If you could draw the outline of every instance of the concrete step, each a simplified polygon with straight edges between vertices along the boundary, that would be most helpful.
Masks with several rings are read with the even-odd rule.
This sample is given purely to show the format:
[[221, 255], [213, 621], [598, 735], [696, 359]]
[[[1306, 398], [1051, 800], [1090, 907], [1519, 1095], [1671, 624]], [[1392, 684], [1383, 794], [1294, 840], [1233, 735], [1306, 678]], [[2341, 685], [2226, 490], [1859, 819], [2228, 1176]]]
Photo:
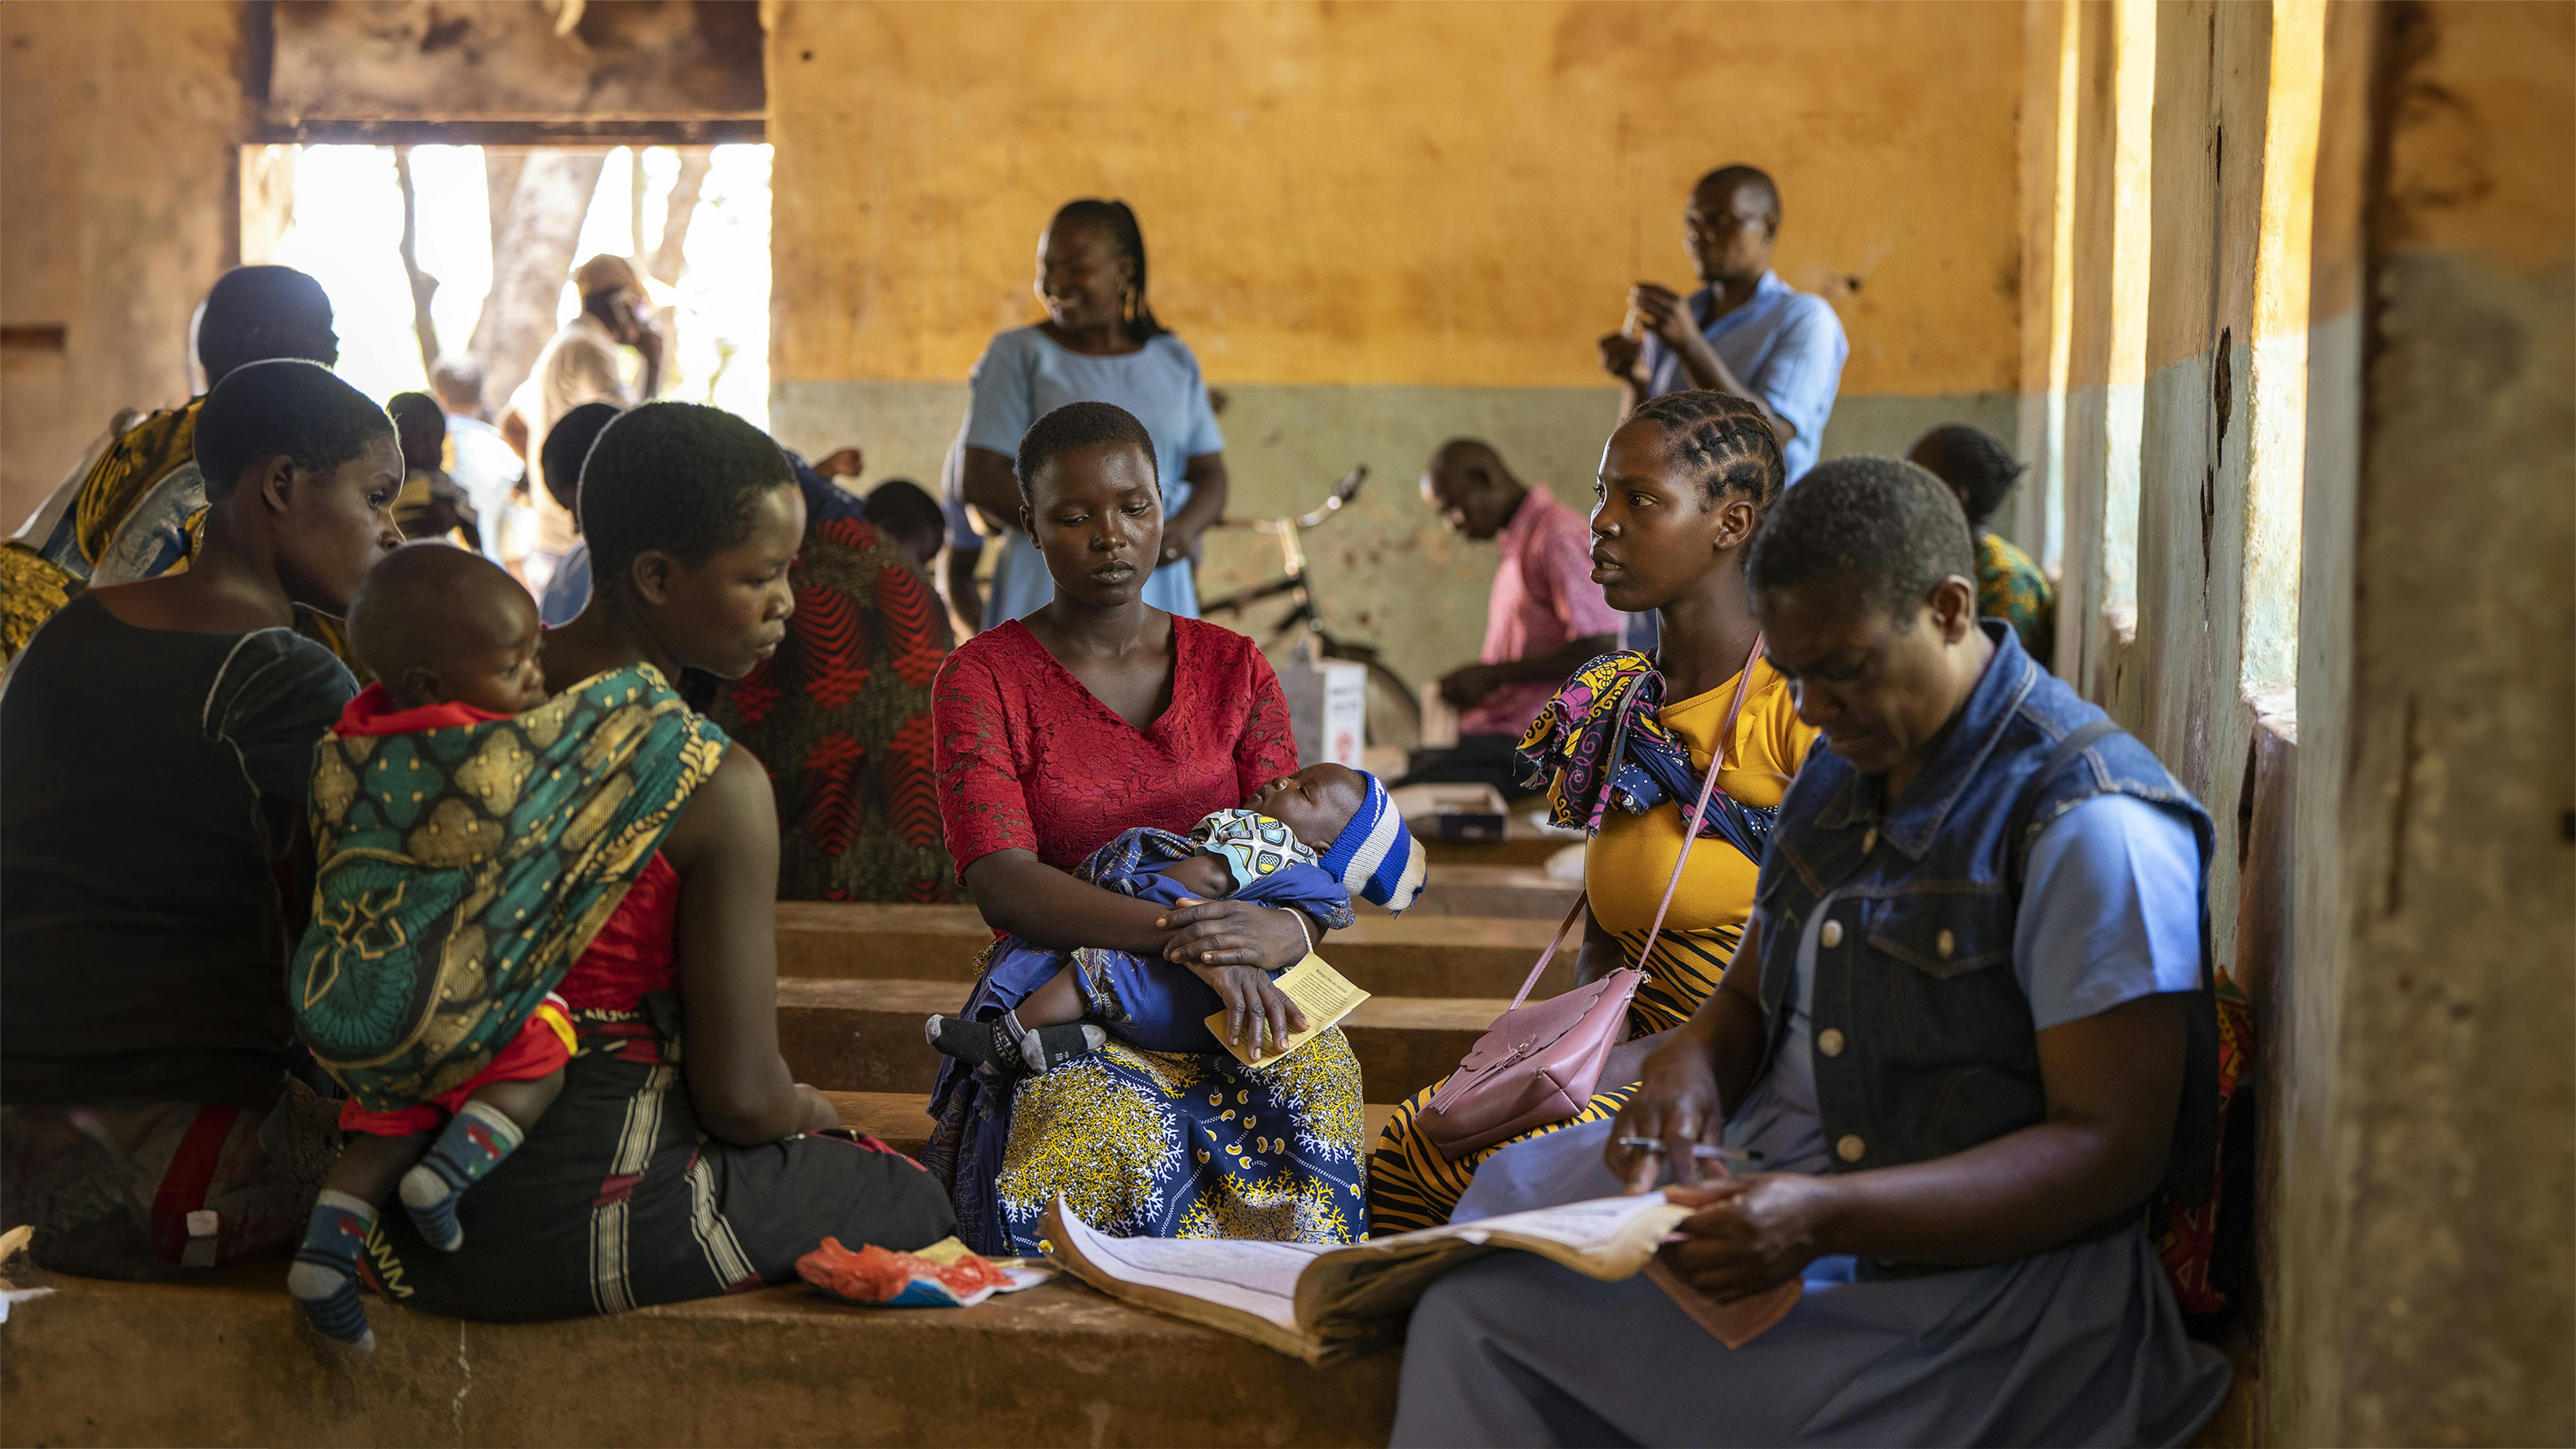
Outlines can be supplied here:
[[[1582, 890], [1579, 883], [1559, 880], [1537, 866], [1502, 864], [1444, 864], [1427, 881], [1426, 886], [1406, 914], [1406, 920], [1427, 916], [1463, 916], [1562, 920]], [[1354, 902], [1363, 920], [1383, 917], [1383, 909], [1364, 902]]]
[[[867, 1092], [825, 1092], [840, 1111], [843, 1125], [881, 1139], [903, 1153], [918, 1158], [923, 1154], [931, 1125], [926, 1094]], [[1363, 1141], [1372, 1148], [1395, 1110], [1394, 1106], [1371, 1104], [1364, 1107], [1366, 1119]]]
[[134, 1284], [45, 1276], [15, 1259], [14, 1286], [52, 1286], [54, 1293], [15, 1303], [0, 1330], [0, 1416], [11, 1444], [354, 1445], [358, 1444], [955, 1445], [1384, 1444], [1391, 1425], [1400, 1355], [1387, 1349], [1321, 1371], [1245, 1339], [1124, 1305], [1065, 1279], [967, 1309], [877, 1309], [840, 1305], [799, 1284], [599, 1319], [526, 1325], [463, 1324], [368, 1300], [378, 1350], [370, 1356], [325, 1347], [308, 1332], [283, 1290], [283, 1260], [213, 1270], [174, 1284]]
[[[927, 1015], [957, 1011], [968, 993], [964, 983], [944, 981], [782, 979], [779, 985], [781, 1050], [797, 1079], [827, 1090], [869, 1093], [928, 1093], [942, 1059], [923, 1039], [922, 1024]], [[1380, 996], [1363, 1003], [1342, 1023], [1363, 1071], [1367, 1101], [1399, 1102], [1448, 1073], [1510, 1000], [1483, 998], [1439, 999]]]
[[1515, 833], [1502, 840], [1478, 842], [1429, 840], [1423, 841], [1434, 876], [1462, 867], [1539, 867], [1567, 845], [1580, 842], [1544, 835], [1531, 830], [1528, 834]]
[[[1545, 917], [1427, 916], [1410, 911], [1398, 919], [1372, 909], [1348, 929], [1332, 933], [1320, 951], [1340, 972], [1373, 993], [1391, 996], [1507, 996], [1516, 992], [1571, 900], [1549, 897], [1557, 903]], [[782, 902], [777, 909], [777, 946], [781, 978], [936, 980], [970, 983], [993, 934], [971, 906]], [[1573, 950], [1567, 950], [1540, 987], [1543, 995], [1570, 986]]]

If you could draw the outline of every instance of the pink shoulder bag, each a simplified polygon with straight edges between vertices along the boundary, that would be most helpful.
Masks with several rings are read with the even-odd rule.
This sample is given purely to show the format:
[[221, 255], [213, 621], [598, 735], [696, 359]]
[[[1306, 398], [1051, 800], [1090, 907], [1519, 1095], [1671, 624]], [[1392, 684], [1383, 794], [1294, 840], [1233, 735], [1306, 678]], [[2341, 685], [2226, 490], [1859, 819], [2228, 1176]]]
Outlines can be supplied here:
[[[1524, 982], [1511, 1007], [1493, 1023], [1417, 1115], [1418, 1128], [1443, 1157], [1453, 1162], [1476, 1150], [1581, 1113], [1593, 1096], [1610, 1050], [1625, 1039], [1627, 1005], [1646, 978], [1641, 970], [1623, 967], [1573, 991], [1530, 1005], [1524, 1005], [1571, 927], [1588, 909], [1588, 892], [1577, 902]], [[1648, 961], [1706, 814], [1762, 644], [1758, 635], [1742, 669], [1675, 866], [1639, 960]], [[1607, 782], [1590, 824], [1596, 834], [1609, 801]]]

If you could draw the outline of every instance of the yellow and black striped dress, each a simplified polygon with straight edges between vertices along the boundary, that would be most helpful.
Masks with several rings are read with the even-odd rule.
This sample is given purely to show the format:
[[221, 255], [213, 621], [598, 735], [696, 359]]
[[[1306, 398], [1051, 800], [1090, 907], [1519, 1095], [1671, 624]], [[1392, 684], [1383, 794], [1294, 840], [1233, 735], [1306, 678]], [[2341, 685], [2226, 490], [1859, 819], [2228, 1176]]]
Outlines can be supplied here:
[[[1738, 942], [1751, 906], [1758, 865], [1722, 839], [1703, 838], [1694, 849], [1653, 952], [1641, 965], [1648, 978], [1628, 1009], [1631, 1039], [1683, 1024], [1715, 988]], [[1416, 1130], [1415, 1116], [1437, 1085], [1401, 1104], [1379, 1139], [1369, 1169], [1371, 1233], [1379, 1236], [1444, 1224], [1483, 1159], [1516, 1141], [1617, 1114], [1637, 1083], [1603, 1083], [1584, 1113], [1449, 1161]], [[1682, 844], [1689, 803], [1666, 801], [1642, 816], [1611, 810], [1585, 853], [1586, 886], [1594, 919], [1621, 942], [1625, 964], [1640, 967], [1639, 958]], [[1757, 661], [1717, 785], [1745, 805], [1774, 809], [1817, 731], [1798, 723], [1787, 681], [1765, 662]], [[1717, 689], [1664, 706], [1659, 717], [1688, 746], [1695, 769], [1707, 770], [1736, 682], [1731, 676]]]

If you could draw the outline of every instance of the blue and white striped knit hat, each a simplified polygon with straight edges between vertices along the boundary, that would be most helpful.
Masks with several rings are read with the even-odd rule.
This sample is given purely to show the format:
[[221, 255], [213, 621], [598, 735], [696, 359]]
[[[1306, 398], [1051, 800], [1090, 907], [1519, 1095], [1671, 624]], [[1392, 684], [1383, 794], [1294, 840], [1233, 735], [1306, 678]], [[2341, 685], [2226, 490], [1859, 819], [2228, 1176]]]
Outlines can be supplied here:
[[1349, 891], [1396, 914], [1412, 904], [1427, 879], [1427, 855], [1412, 836], [1382, 782], [1374, 775], [1361, 771], [1369, 787], [1359, 810], [1322, 855], [1320, 865]]

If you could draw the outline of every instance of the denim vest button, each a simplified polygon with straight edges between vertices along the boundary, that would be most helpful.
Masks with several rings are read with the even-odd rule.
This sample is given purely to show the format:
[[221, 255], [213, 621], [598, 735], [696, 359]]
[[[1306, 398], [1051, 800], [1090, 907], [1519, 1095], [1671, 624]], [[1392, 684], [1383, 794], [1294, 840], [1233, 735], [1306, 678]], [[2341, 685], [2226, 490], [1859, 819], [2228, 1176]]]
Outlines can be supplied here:
[[1874, 851], [1878, 831], [1873, 827], [1865, 832], [1863, 839], [1863, 846], [1864, 854]]
[[1946, 961], [1953, 953], [1955, 948], [1955, 938], [1953, 932], [1944, 928], [1936, 936], [1935, 947], [1937, 955]]
[[1839, 1029], [1827, 1028], [1818, 1034], [1816, 1041], [1817, 1050], [1827, 1057], [1837, 1057], [1843, 1053], [1846, 1039], [1844, 1035]]
[[1841, 922], [1834, 920], [1828, 920], [1823, 924], [1820, 934], [1821, 945], [1827, 948], [1838, 947], [1843, 938], [1843, 928]]
[[1866, 1149], [1863, 1139], [1856, 1135], [1846, 1134], [1836, 1142], [1835, 1150], [1838, 1157], [1845, 1162], [1857, 1162], [1864, 1156]]

